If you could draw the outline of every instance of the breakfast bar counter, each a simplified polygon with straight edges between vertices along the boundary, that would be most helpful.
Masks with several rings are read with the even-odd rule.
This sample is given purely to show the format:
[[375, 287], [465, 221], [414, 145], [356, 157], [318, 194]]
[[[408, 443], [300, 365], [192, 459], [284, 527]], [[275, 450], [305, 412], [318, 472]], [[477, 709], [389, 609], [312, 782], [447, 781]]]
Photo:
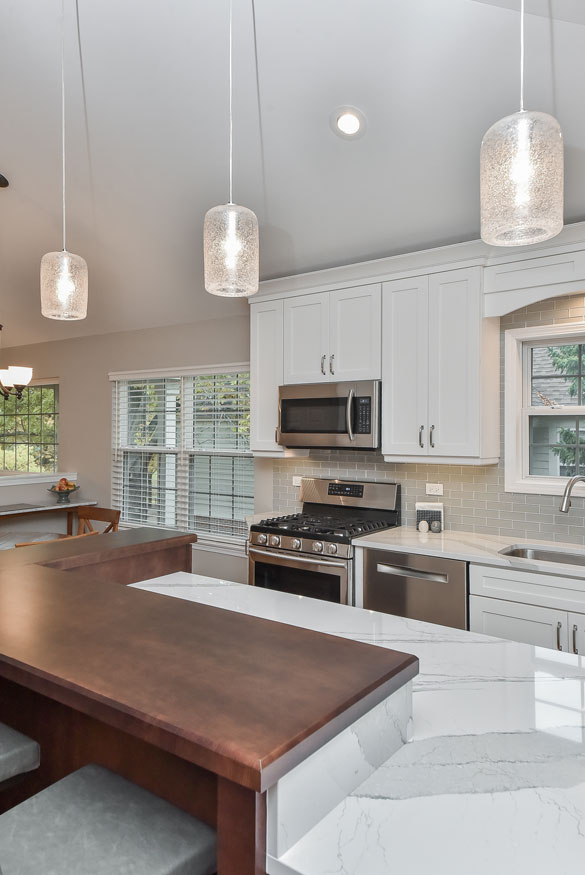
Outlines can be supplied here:
[[39, 741], [43, 755], [39, 772], [2, 796], [5, 808], [89, 762], [98, 762], [153, 791], [218, 828], [218, 875], [261, 875], [266, 869], [266, 791], [284, 775], [412, 679], [419, 669], [415, 656], [201, 604], [191, 603], [119, 584], [190, 569], [190, 548], [196, 536], [167, 531], [140, 529], [69, 542], [63, 541], [0, 554], [0, 719]]

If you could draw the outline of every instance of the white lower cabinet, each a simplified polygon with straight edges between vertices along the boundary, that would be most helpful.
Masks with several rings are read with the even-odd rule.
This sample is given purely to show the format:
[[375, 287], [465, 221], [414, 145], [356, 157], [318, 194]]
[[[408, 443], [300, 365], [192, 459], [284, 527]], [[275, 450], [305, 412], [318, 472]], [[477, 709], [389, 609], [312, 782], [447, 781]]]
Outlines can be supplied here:
[[470, 631], [542, 647], [565, 651], [569, 650], [569, 618], [579, 617], [581, 629], [585, 629], [585, 615], [569, 614], [563, 611], [509, 601], [478, 596], [470, 596], [469, 602], [470, 610]]

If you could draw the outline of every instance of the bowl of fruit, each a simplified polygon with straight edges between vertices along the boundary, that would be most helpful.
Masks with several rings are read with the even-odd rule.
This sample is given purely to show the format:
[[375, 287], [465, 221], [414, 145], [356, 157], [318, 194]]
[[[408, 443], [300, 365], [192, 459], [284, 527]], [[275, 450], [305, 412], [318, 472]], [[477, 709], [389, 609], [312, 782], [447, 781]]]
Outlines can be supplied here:
[[58, 483], [52, 486], [48, 491], [56, 495], [57, 497], [57, 503], [68, 503], [70, 499], [70, 495], [79, 489], [80, 487], [73, 482], [69, 481], [65, 478], [61, 478]]

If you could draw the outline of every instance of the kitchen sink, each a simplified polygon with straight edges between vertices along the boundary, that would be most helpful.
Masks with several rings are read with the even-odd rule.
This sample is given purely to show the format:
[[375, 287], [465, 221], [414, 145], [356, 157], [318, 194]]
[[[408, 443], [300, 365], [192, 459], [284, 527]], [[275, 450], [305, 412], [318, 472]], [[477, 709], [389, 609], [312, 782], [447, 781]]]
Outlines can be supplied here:
[[573, 565], [585, 566], [585, 550], [578, 552], [533, 546], [519, 546], [513, 545], [498, 551], [503, 555], [532, 560], [552, 562]]

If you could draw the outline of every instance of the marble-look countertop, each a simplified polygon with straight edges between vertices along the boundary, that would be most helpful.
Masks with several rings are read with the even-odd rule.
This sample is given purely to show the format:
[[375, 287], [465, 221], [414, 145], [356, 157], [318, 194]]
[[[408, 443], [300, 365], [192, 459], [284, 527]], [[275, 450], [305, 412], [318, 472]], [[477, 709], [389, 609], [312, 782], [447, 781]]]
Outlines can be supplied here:
[[281, 857], [267, 861], [270, 875], [428, 875], [495, 875], [567, 875], [581, 871], [585, 852], [585, 665], [582, 657], [336, 604], [180, 573], [134, 585], [142, 588], [408, 652], [420, 657], [420, 673], [413, 683], [413, 737]]
[[417, 553], [449, 559], [456, 559], [484, 565], [512, 567], [516, 569], [585, 579], [585, 566], [579, 566], [539, 560], [526, 559], [501, 554], [501, 549], [515, 545], [531, 545], [556, 551], [578, 553], [585, 555], [585, 546], [556, 542], [447, 530], [438, 534], [428, 533], [421, 533], [414, 527], [403, 526], [370, 535], [366, 535], [353, 539], [354, 547], [373, 548], [410, 553]]
[[85, 506], [93, 506], [97, 505], [97, 501], [92, 499], [71, 501], [58, 503], [56, 499], [51, 503], [17, 503], [0, 505], [0, 517], [5, 516], [17, 516], [28, 514], [43, 512], [60, 511]]

